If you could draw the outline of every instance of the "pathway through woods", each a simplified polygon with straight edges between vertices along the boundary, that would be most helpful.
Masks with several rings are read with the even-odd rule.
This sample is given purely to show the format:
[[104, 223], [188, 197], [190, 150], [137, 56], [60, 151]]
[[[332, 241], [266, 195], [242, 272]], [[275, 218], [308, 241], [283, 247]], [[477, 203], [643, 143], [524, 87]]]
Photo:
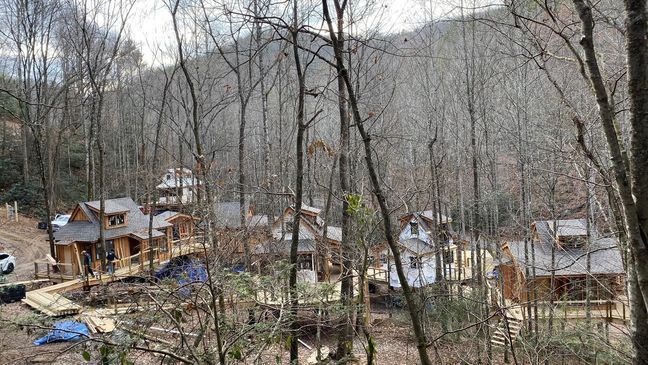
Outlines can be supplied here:
[[37, 229], [38, 220], [20, 215], [18, 221], [8, 220], [4, 213], [0, 218], [0, 252], [6, 252], [16, 257], [16, 267], [14, 272], [6, 277], [9, 282], [34, 279], [34, 261], [44, 259], [49, 250], [46, 231]]

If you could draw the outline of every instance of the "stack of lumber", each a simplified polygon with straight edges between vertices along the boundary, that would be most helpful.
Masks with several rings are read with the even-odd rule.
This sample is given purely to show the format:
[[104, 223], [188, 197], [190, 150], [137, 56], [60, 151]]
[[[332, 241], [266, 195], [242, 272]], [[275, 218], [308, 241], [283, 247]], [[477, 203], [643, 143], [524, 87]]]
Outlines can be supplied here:
[[26, 293], [26, 298], [21, 300], [26, 304], [43, 313], [54, 317], [77, 314], [82, 308], [77, 304], [59, 294], [53, 293], [47, 293], [39, 290]]
[[115, 328], [115, 322], [113, 319], [102, 317], [104, 318], [93, 315], [86, 315], [82, 318], [92, 333], [108, 333], [112, 332]]

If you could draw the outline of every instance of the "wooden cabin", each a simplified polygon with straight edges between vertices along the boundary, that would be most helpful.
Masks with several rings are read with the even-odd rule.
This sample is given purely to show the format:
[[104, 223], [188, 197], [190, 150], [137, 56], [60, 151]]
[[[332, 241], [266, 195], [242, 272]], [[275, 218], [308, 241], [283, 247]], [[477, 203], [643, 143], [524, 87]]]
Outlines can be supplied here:
[[[537, 291], [539, 301], [561, 301], [575, 303], [585, 301], [587, 276], [590, 275], [592, 301], [601, 301], [612, 300], [624, 294], [625, 273], [617, 238], [600, 236], [593, 228], [589, 235], [590, 241], [588, 245], [587, 222], [583, 219], [571, 219], [569, 220], [541, 221], [533, 222], [531, 226], [532, 234], [532, 241], [526, 243], [515, 241], [504, 243], [501, 247], [503, 256], [497, 266], [498, 280], [504, 297], [515, 302], [524, 302]], [[590, 267], [587, 271], [587, 255], [590, 255]], [[552, 286], [552, 271], [555, 275]], [[535, 278], [531, 275], [535, 267]], [[530, 275], [527, 279], [527, 269]]]
[[195, 222], [193, 217], [189, 215], [174, 211], [165, 211], [156, 215], [157, 220], [164, 220], [172, 225], [172, 238], [175, 242], [175, 240], [181, 240], [189, 238], [194, 236]]
[[149, 215], [143, 213], [135, 202], [130, 198], [105, 199], [105, 217], [102, 223], [99, 219], [100, 201], [82, 202], [75, 207], [67, 224], [54, 233], [56, 256], [62, 275], [76, 276], [83, 272], [81, 252], [85, 250], [91, 254], [93, 268], [100, 269], [103, 252], [99, 241], [100, 227], [103, 224], [106, 250], [114, 249], [118, 259], [132, 258], [128, 264], [146, 262], [151, 252], [158, 259], [168, 259], [172, 240], [174, 223], [158, 217], [153, 217], [153, 232], [149, 238]]
[[[298, 266], [301, 275], [311, 281], [328, 281], [340, 274], [342, 232], [340, 227], [332, 226], [325, 226], [324, 220], [320, 215], [322, 210], [302, 204], [301, 210], [298, 252]], [[295, 210], [292, 206], [285, 209], [283, 213], [270, 227], [272, 239], [256, 246], [253, 251], [257, 262], [257, 268], [260, 272], [263, 266], [270, 262], [280, 259], [288, 259], [292, 240], [292, 229]], [[326, 239], [323, 238], [326, 229]]]

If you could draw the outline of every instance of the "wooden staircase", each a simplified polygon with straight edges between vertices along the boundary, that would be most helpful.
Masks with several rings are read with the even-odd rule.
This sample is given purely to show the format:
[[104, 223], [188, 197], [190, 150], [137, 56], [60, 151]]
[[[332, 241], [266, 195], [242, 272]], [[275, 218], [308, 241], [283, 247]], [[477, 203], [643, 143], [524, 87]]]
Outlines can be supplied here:
[[515, 342], [522, 329], [523, 319], [521, 309], [518, 307], [512, 307], [504, 310], [504, 316], [499, 321], [491, 337], [491, 344], [494, 346], [506, 347]]

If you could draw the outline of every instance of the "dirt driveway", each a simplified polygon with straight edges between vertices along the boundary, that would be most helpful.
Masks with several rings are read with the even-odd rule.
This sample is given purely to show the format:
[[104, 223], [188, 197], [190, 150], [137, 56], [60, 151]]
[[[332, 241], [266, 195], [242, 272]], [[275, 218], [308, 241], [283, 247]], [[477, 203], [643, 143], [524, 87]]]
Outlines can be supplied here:
[[7, 281], [12, 282], [33, 279], [34, 273], [34, 267], [33, 262], [36, 260], [44, 259], [49, 250], [46, 231], [37, 229], [37, 220], [20, 215], [18, 221], [8, 220], [4, 214], [0, 214], [0, 251], [9, 253], [16, 257], [16, 267], [14, 272], [6, 277]]

